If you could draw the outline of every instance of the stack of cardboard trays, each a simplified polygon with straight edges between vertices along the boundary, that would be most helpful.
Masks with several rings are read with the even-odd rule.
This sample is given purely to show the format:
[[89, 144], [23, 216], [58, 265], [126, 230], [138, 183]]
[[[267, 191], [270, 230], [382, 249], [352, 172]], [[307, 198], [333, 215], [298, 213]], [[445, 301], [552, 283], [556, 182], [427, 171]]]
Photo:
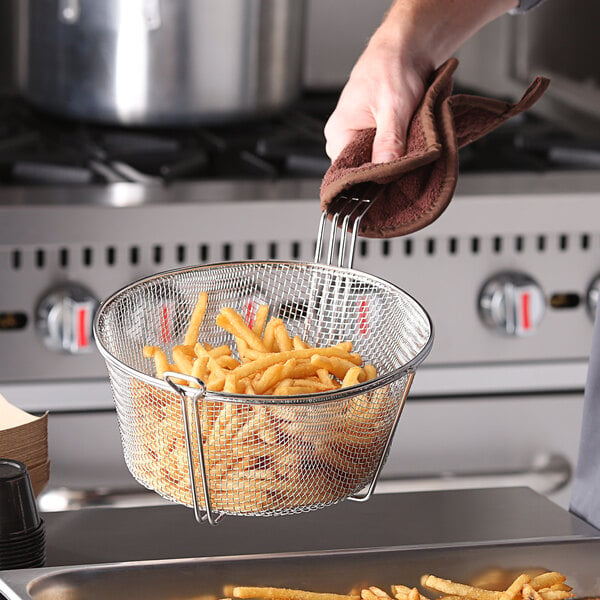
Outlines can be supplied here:
[[0, 393], [0, 458], [11, 459], [22, 462], [27, 466], [35, 496], [38, 496], [48, 483], [50, 472], [50, 462], [48, 458], [48, 438], [47, 413], [39, 417], [30, 414], [9, 403]]

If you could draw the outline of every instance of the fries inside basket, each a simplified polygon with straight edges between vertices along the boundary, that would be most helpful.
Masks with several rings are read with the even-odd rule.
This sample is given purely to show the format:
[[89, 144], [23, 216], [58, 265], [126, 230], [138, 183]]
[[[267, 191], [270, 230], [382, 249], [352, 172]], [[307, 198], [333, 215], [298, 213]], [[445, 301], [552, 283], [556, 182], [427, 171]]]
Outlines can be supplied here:
[[[117, 293], [100, 307], [95, 329], [100, 350], [106, 359], [115, 399], [127, 465], [138, 481], [169, 499], [192, 507], [194, 500], [188, 455], [190, 448], [195, 477], [193, 483], [203, 509], [202, 465], [206, 471], [211, 506], [217, 512], [245, 515], [286, 514], [326, 506], [353, 495], [372, 482], [387, 449], [414, 370], [430, 350], [431, 325], [427, 314], [415, 300], [394, 286], [365, 274], [321, 265], [269, 262], [265, 263], [231, 263], [171, 272], [141, 281]], [[189, 439], [185, 431], [181, 395], [191, 427]], [[206, 387], [196, 403], [192, 391]], [[178, 392], [164, 381], [166, 373]], [[205, 456], [201, 463], [199, 443]]]

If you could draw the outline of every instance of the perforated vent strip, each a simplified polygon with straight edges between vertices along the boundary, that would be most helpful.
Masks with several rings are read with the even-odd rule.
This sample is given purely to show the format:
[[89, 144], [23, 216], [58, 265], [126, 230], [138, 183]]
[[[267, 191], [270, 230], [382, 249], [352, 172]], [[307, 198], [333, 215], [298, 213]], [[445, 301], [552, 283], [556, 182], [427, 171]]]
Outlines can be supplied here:
[[[15, 271], [33, 267], [37, 270], [57, 267], [65, 269], [79, 265], [87, 268], [108, 266], [113, 267], [123, 263], [133, 266], [149, 263], [158, 266], [168, 266], [238, 260], [255, 260], [264, 258], [272, 260], [313, 260], [316, 241], [284, 240], [271, 240], [265, 246], [254, 240], [241, 243], [228, 242], [193, 244], [180, 243], [172, 244], [154, 244], [147, 247], [137, 244], [121, 247], [111, 244], [104, 247], [85, 247], [63, 246], [59, 248], [29, 247], [12, 248], [8, 252], [8, 268]], [[473, 236], [467, 237], [410, 237], [380, 240], [360, 239], [356, 249], [357, 257], [367, 260], [406, 257], [475, 255], [489, 253], [494, 254], [536, 252], [586, 252], [600, 245], [598, 237], [588, 232], [551, 235], [542, 233], [531, 235], [496, 235], [488, 237]]]

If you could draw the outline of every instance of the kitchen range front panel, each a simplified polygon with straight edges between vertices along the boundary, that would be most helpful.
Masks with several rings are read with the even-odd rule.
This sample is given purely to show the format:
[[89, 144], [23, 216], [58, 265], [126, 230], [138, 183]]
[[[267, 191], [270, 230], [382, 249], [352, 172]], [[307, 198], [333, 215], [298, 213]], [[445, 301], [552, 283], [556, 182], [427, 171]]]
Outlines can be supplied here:
[[[432, 382], [421, 391], [437, 393], [441, 375], [445, 393], [512, 391], [582, 390], [600, 281], [600, 218], [600, 175], [546, 174], [464, 178], [450, 207], [435, 224], [410, 236], [386, 240], [359, 239], [354, 267], [387, 279], [416, 297], [432, 315], [435, 329], [434, 348], [418, 380]], [[0, 382], [62, 381], [105, 378], [104, 366], [92, 339], [91, 322], [99, 301], [131, 281], [156, 272], [188, 265], [243, 259], [313, 260], [319, 215], [316, 182], [301, 182], [174, 185], [167, 189], [123, 184], [100, 188], [44, 190], [45, 203], [37, 203], [35, 188], [5, 190], [0, 208], [0, 272], [4, 286], [0, 298]], [[506, 377], [509, 367], [517, 376]], [[458, 366], [469, 376], [460, 377]]]

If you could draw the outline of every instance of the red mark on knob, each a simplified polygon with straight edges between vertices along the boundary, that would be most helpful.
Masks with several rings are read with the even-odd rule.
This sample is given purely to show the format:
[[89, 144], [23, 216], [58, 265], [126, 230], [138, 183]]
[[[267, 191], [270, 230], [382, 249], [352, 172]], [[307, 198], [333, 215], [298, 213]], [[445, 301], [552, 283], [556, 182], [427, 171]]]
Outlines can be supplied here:
[[521, 323], [522, 329], [526, 331], [531, 328], [531, 320], [530, 316], [531, 304], [531, 294], [528, 292], [523, 292], [521, 295]]
[[88, 312], [87, 308], [79, 308], [77, 311], [77, 344], [79, 348], [85, 348], [89, 345], [90, 341], [88, 333]]

